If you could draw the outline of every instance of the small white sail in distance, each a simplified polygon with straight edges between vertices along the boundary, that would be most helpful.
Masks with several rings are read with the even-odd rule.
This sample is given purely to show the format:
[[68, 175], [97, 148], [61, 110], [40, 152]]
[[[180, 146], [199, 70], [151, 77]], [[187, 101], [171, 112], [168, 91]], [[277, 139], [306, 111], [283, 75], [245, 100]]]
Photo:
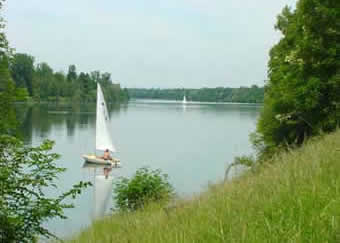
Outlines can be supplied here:
[[186, 98], [186, 96], [184, 95], [182, 103], [185, 104], [187, 103]]
[[97, 100], [96, 121], [96, 150], [100, 150], [103, 151], [107, 149], [112, 152], [116, 152], [116, 150], [112, 142], [111, 136], [109, 130], [109, 115], [108, 113], [106, 104], [101, 87], [99, 83], [97, 83]]

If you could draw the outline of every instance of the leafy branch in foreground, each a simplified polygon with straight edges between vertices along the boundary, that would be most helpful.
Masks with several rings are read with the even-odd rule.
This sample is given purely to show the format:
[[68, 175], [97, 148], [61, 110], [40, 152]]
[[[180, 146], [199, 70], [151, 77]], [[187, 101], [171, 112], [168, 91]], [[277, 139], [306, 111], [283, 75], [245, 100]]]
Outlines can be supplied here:
[[57, 237], [41, 225], [46, 221], [54, 217], [66, 218], [62, 209], [68, 208], [72, 208], [73, 204], [63, 202], [67, 198], [75, 198], [85, 188], [92, 184], [89, 182], [80, 182], [72, 187], [71, 189], [55, 198], [51, 198], [45, 195], [47, 188], [58, 188], [54, 182], [58, 177], [58, 175], [67, 169], [56, 166], [56, 160], [60, 155], [48, 152], [53, 148], [53, 142], [48, 140], [44, 141], [39, 147], [25, 147], [22, 142], [15, 138], [3, 134], [0, 138], [0, 237], [0, 242], [36, 242], [38, 236], [53, 237]]
[[143, 207], [148, 203], [157, 201], [158, 202], [162, 201], [165, 202], [169, 200], [174, 194], [174, 190], [172, 186], [168, 181], [168, 177], [166, 174], [162, 174], [160, 170], [152, 170], [148, 168], [144, 167], [137, 170], [134, 176], [130, 179], [122, 177], [115, 183], [114, 191], [115, 195], [114, 198], [116, 202], [116, 206], [121, 210], [126, 210], [131, 211], [136, 210]]

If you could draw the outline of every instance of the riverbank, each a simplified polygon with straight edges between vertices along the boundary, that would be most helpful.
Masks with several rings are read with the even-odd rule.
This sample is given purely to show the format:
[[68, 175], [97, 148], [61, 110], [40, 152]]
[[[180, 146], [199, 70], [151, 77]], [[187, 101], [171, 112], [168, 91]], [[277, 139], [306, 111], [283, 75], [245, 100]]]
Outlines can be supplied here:
[[[92, 104], [96, 104], [96, 102], [95, 100], [83, 102], [81, 101], [76, 101], [70, 98], [68, 98], [60, 97], [58, 100], [54, 98], [49, 99], [41, 100], [38, 101], [33, 99], [32, 97], [29, 97], [24, 100], [20, 100], [15, 102], [17, 104], [37, 105], [42, 104], [48, 104], [67, 105], [77, 105]], [[124, 104], [128, 102], [130, 100], [128, 99], [124, 99], [126, 100], [121, 100], [113, 102], [107, 102], [107, 104]]]
[[263, 103], [257, 103], [237, 102], [214, 102], [194, 101], [187, 101], [184, 105], [182, 100], [178, 100], [158, 99], [153, 99], [141, 98], [135, 99], [133, 98], [128, 101], [130, 102], [135, 102], [153, 104], [180, 104], [184, 106], [195, 105], [244, 105], [259, 106], [263, 106]]
[[255, 85], [250, 86], [252, 87], [229, 88], [231, 87], [199, 88], [174, 88], [170, 89], [148, 88], [150, 89], [142, 88], [128, 88], [129, 98], [148, 99], [153, 99], [176, 100], [183, 100], [185, 95], [187, 101], [206, 102], [225, 102], [248, 103], [262, 103], [264, 99], [264, 87], [259, 87]]
[[213, 185], [205, 192], [190, 201], [178, 201], [177, 206], [166, 210], [158, 205], [151, 205], [147, 209], [132, 213], [122, 213], [97, 221], [90, 227], [68, 242], [335, 242], [340, 239], [340, 131], [309, 142], [299, 149], [276, 156], [274, 160], [269, 162], [254, 173], [249, 173], [229, 183]]

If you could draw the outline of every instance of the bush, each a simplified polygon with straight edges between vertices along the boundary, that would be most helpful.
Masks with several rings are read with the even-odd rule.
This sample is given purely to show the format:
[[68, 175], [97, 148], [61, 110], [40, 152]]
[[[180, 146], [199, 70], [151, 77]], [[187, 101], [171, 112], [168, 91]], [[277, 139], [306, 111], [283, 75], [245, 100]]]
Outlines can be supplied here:
[[122, 177], [115, 183], [114, 190], [114, 198], [116, 202], [116, 207], [121, 210], [125, 210], [132, 211], [144, 207], [147, 203], [152, 202], [167, 202], [173, 195], [174, 190], [172, 186], [168, 181], [168, 177], [166, 174], [162, 174], [160, 170], [152, 170], [148, 168], [144, 167], [137, 170], [134, 176], [130, 179]]
[[245, 170], [250, 168], [251, 170], [256, 164], [256, 160], [254, 157], [250, 156], [242, 155], [244, 156], [236, 156], [231, 164], [230, 163], [225, 171], [225, 173], [224, 180], [226, 181], [235, 176], [236, 175], [231, 175], [232, 177], [229, 176], [230, 172], [233, 167], [238, 167], [237, 173], [236, 176], [241, 175], [239, 174], [245, 171]]

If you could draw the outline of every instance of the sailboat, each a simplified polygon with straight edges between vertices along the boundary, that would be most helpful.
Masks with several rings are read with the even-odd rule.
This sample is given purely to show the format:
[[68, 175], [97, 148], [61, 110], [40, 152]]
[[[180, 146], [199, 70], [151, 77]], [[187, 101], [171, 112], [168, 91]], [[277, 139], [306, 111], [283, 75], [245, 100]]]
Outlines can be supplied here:
[[183, 105], [187, 104], [186, 96], [184, 95], [182, 103]]
[[[109, 117], [106, 104], [103, 93], [101, 87], [99, 83], [97, 83], [97, 94], [96, 117], [96, 150], [103, 151], [108, 150], [112, 153], [117, 152], [112, 142], [112, 139], [109, 130]], [[91, 163], [102, 165], [111, 165], [115, 167], [120, 167], [120, 160], [112, 157], [110, 160], [105, 160], [101, 157], [94, 154], [88, 155], [82, 155], [86, 162]]]

